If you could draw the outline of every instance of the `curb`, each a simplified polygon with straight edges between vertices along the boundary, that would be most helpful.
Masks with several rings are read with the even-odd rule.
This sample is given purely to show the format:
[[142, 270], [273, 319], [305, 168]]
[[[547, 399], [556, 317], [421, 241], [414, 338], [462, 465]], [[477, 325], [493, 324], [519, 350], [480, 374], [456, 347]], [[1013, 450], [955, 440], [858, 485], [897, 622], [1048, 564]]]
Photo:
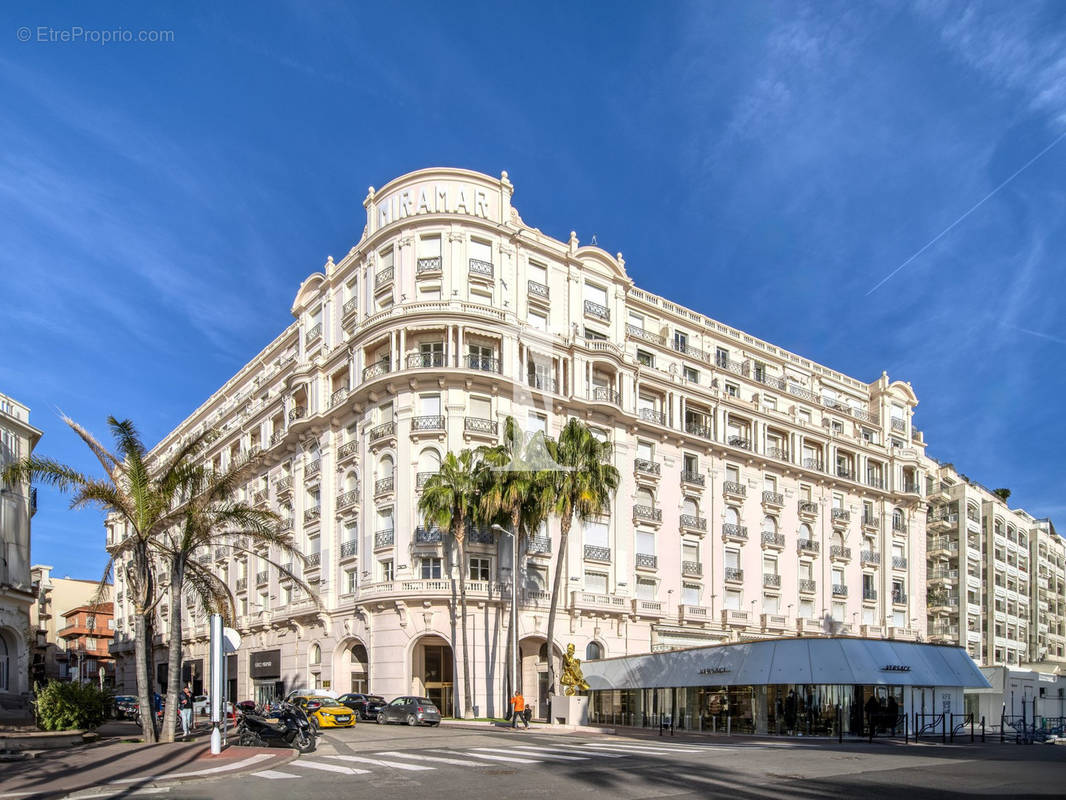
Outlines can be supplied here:
[[[582, 733], [606, 735], [614, 735], [618, 732], [613, 728], [586, 726], [564, 725], [534, 724], [529, 727], [530, 732], [549, 734]], [[459, 727], [476, 729], [509, 730], [510, 724], [498, 724], [494, 722], [489, 722], [457, 720], [442, 720], [441, 727]]]

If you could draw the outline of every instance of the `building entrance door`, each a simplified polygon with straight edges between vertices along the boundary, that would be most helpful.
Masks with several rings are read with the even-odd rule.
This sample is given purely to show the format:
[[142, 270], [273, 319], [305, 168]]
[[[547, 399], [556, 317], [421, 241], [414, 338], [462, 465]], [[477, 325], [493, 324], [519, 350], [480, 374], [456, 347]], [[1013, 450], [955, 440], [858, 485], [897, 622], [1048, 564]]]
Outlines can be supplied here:
[[453, 650], [442, 638], [431, 636], [423, 638], [414, 649], [412, 669], [414, 692], [427, 697], [439, 708], [443, 716], [450, 716], [454, 714], [453, 677]]

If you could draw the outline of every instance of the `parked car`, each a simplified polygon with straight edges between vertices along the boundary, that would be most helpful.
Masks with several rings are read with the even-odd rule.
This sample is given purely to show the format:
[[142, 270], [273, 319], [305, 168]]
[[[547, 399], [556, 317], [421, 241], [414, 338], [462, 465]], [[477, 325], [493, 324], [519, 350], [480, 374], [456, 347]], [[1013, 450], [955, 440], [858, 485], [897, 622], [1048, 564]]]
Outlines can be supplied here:
[[254, 713], [256, 710], [256, 705], [255, 701], [249, 700], [239, 701], [236, 705], [237, 710], [243, 713]]
[[294, 698], [299, 696], [310, 697], [324, 697], [334, 699], [338, 699], [338, 694], [332, 690], [322, 689], [299, 688], [291, 691], [284, 698], [285, 702], [294, 702]]
[[405, 696], [396, 698], [383, 707], [377, 716], [378, 724], [384, 724], [394, 722], [405, 723], [411, 726], [426, 724], [432, 726], [438, 726], [441, 721], [441, 715], [439, 710], [429, 698]]
[[356, 724], [356, 714], [351, 708], [332, 698], [316, 696], [297, 696], [292, 699], [292, 703], [303, 710], [314, 728], [350, 727]]
[[385, 705], [386, 701], [382, 696], [358, 693], [347, 693], [338, 698], [338, 702], [350, 708], [363, 720], [373, 720]]
[[210, 701], [207, 695], [194, 695], [193, 706], [194, 716], [207, 716], [210, 712]]
[[115, 717], [121, 719], [131, 719], [136, 716], [137, 706], [137, 697], [129, 695], [118, 695], [114, 697], [115, 709]]

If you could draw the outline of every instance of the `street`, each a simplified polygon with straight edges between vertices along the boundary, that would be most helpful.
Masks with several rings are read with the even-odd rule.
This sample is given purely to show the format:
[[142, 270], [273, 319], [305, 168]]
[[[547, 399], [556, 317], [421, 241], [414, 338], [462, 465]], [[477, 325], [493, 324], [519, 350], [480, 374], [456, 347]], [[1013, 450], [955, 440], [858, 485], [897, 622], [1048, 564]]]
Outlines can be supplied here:
[[190, 782], [157, 781], [129, 786], [101, 786], [68, 795], [74, 798], [157, 796], [176, 799], [261, 800], [274, 797], [327, 796], [389, 800], [403, 798], [569, 798], [579, 794], [602, 798], [708, 797], [765, 798], [994, 796], [1018, 798], [1060, 796], [1066, 775], [1066, 748], [1056, 746], [899, 744], [885, 742], [837, 744], [829, 741], [673, 738], [540, 733], [536, 731], [460, 727], [412, 728], [361, 723], [356, 728], [323, 733], [317, 751], [277, 768]]

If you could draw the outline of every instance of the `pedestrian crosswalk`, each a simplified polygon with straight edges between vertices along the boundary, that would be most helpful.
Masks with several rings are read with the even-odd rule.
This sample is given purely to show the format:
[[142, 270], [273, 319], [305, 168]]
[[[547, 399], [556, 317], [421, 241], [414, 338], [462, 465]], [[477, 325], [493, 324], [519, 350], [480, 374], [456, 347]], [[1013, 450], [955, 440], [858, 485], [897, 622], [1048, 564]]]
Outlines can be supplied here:
[[594, 765], [602, 762], [616, 768], [639, 763], [642, 756], [690, 758], [702, 754], [727, 754], [733, 751], [733, 747], [713, 745], [661, 743], [654, 741], [610, 741], [565, 740], [548, 742], [538, 740], [510, 743], [489, 744], [408, 750], [369, 751], [364, 755], [330, 754], [320, 753], [302, 757], [285, 765], [283, 769], [269, 769], [251, 773], [256, 777], [268, 780], [281, 780], [305, 777], [309, 772], [371, 776], [392, 771], [407, 773], [425, 773], [452, 767], [471, 769], [508, 765], [522, 767], [544, 764]]

